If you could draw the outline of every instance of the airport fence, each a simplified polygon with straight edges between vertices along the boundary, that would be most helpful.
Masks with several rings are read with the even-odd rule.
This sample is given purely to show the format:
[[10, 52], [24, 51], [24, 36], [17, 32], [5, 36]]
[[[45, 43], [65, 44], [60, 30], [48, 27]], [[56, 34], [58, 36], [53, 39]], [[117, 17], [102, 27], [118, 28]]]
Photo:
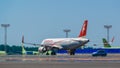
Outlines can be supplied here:
[[[75, 53], [79, 53], [88, 54], [95, 52], [98, 50], [104, 50], [108, 53], [119, 53], [120, 55], [120, 48], [118, 49], [105, 49], [100, 48], [96, 49], [76, 49]], [[65, 50], [59, 50], [58, 53], [67, 53], [67, 51]]]

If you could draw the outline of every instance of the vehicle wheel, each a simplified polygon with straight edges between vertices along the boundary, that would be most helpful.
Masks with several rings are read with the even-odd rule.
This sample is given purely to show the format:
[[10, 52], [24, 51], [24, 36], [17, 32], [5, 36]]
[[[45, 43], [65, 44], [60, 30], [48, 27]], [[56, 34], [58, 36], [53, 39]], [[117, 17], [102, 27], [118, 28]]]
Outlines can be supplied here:
[[108, 55], [102, 55], [102, 57], [106, 57]]

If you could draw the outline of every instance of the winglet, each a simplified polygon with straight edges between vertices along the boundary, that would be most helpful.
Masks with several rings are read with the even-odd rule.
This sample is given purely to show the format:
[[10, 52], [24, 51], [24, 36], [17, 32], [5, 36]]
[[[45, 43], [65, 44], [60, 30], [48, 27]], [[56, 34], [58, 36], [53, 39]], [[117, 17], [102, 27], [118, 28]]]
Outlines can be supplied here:
[[111, 41], [112, 44], [114, 40], [114, 39], [114, 35]]
[[85, 20], [81, 30], [80, 33], [78, 37], [86, 37], [87, 30], [88, 20]]
[[24, 36], [22, 36], [22, 43], [24, 43]]

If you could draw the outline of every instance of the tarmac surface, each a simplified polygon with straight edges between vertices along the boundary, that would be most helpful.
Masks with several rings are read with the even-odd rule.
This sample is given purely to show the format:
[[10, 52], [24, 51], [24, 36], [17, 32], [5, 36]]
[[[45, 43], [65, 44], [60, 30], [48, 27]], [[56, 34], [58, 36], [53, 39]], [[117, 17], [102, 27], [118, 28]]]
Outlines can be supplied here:
[[26, 56], [15, 55], [7, 56], [0, 56], [0, 68], [120, 68], [120, 54], [110, 54], [106, 57], [93, 57], [89, 54], [82, 54], [78, 55], [72, 56], [67, 55], [63, 55], [51, 56]]

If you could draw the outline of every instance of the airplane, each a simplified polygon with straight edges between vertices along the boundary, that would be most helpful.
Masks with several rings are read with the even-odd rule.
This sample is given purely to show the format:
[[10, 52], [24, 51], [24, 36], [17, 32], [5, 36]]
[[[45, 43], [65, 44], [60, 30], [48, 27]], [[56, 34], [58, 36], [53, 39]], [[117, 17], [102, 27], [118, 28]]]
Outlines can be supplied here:
[[104, 47], [111, 47], [111, 46], [107, 41], [105, 38], [102, 39]]
[[100, 44], [92, 44], [95, 46], [100, 45], [104, 45], [104, 47], [111, 47], [111, 43], [112, 44], [114, 40], [114, 35], [112, 39], [109, 43], [105, 38], [102, 38], [102, 42], [104, 43]]
[[48, 53], [50, 50], [51, 52], [52, 50], [51, 55], [56, 55], [56, 52], [54, 51], [61, 49], [67, 50], [67, 52], [71, 55], [75, 55], [75, 50], [80, 47], [83, 46], [89, 42], [89, 39], [85, 38], [87, 33], [87, 30], [88, 20], [85, 20], [84, 22], [81, 30], [80, 33], [77, 38], [56, 38], [44, 39], [41, 44], [36, 44], [23, 42], [25, 41], [23, 39], [22, 43], [26, 44], [39, 45], [40, 47], [39, 46], [38, 51], [41, 53], [45, 53], [46, 51], [48, 56], [49, 54]]
[[[37, 51], [26, 51], [23, 43], [22, 42], [22, 55], [38, 55], [40, 53]], [[24, 39], [24, 36], [21, 38]], [[23, 40], [21, 41], [23, 42]]]
[[114, 36], [109, 44], [105, 38], [102, 39], [103, 41], [104, 48], [110, 48], [108, 49], [113, 48], [120, 48], [120, 47], [114, 47], [110, 44], [112, 44], [114, 40]]
[[112, 42], [108, 42], [105, 38], [101, 39], [103, 40], [104, 47], [111, 47], [111, 43], [112, 44], [114, 40], [114, 35], [111, 41]]

